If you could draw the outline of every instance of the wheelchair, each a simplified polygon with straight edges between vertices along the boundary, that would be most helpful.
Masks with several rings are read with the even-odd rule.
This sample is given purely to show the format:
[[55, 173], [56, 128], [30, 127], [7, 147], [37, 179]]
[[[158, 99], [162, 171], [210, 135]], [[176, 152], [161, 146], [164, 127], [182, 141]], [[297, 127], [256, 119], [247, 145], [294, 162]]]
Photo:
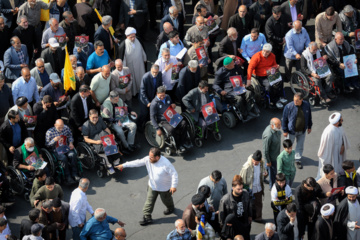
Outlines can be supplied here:
[[[155, 129], [152, 124], [149, 120], [145, 125], [145, 137], [147, 141], [152, 147], [156, 147], [162, 149], [165, 147], [165, 153], [169, 156], [170, 156], [175, 153], [179, 155], [181, 154], [179, 147], [177, 145], [174, 137], [168, 133], [168, 132], [160, 123], [159, 125], [163, 133], [161, 136], [158, 136]], [[192, 136], [191, 138], [192, 131], [190, 126], [191, 122], [184, 115], [184, 113], [180, 114], [182, 115], [184, 119], [187, 123], [187, 127], [186, 136], [189, 142], [191, 142]]]
[[[293, 72], [291, 77], [290, 84], [291, 89], [294, 94], [301, 92], [305, 98], [309, 97], [308, 102], [313, 106], [320, 102], [320, 98], [321, 94], [319, 87], [317, 86], [312, 78], [313, 77], [308, 77], [300, 71], [297, 71]], [[333, 83], [333, 91], [335, 94], [339, 94], [340, 89], [335, 87], [335, 83]], [[334, 100], [333, 98], [332, 101]], [[323, 104], [326, 105], [328, 104]]]

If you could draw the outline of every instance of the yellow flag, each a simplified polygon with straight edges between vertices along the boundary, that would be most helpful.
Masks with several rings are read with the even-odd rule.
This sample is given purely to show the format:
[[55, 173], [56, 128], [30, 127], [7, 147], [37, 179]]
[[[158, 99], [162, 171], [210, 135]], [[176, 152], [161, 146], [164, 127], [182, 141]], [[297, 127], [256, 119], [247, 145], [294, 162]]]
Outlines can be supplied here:
[[69, 54], [67, 48], [67, 46], [65, 46], [66, 58], [65, 56], [64, 74], [63, 81], [64, 79], [64, 87], [65, 91], [67, 91], [71, 88], [74, 90], [76, 90], [76, 81], [74, 73], [71, 62], [70, 61]]
[[[96, 8], [94, 10], [96, 13], [100, 21], [101, 23], [102, 21], [102, 17]], [[114, 36], [115, 31], [114, 30], [112, 26], [111, 27], [110, 25], [109, 30], [112, 36]]]
[[[49, 13], [49, 9], [46, 10], [42, 9], [41, 10], [40, 21], [49, 21], [50, 18]], [[41, 0], [45, 3], [48, 4], [50, 1], [51, 0]]]

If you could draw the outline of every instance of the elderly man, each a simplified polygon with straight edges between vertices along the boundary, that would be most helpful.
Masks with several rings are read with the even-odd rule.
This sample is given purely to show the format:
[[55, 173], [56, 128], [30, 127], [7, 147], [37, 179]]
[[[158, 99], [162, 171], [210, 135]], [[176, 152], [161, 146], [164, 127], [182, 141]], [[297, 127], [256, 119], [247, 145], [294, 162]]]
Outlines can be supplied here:
[[99, 108], [109, 94], [110, 90], [110, 82], [111, 78], [110, 73], [110, 68], [108, 65], [104, 65], [101, 69], [101, 72], [95, 75], [91, 82], [90, 88], [90, 92], [93, 100], [97, 108], [98, 107]]
[[[54, 38], [56, 36], [60, 36], [65, 34], [65, 32], [63, 28], [59, 26], [59, 23], [57, 19], [53, 18], [52, 17], [49, 21], [50, 27], [46, 30], [43, 33], [42, 41], [41, 42], [41, 46], [43, 49], [48, 47], [50, 46], [49, 42], [50, 38]], [[66, 37], [67, 39], [69, 38], [67, 37]]]
[[139, 222], [141, 226], [142, 225], [146, 225], [152, 223], [151, 215], [158, 195], [160, 195], [162, 201], [167, 208], [163, 213], [167, 215], [171, 214], [174, 210], [174, 204], [172, 196], [176, 191], [176, 189], [178, 182], [178, 176], [177, 172], [174, 167], [167, 158], [161, 156], [161, 152], [159, 148], [150, 148], [149, 155], [141, 159], [125, 163], [116, 167], [120, 170], [127, 168], [139, 167], [145, 165], [149, 175], [147, 200], [146, 201], [143, 210], [143, 220]]
[[[320, 96], [322, 103], [329, 103], [335, 96], [333, 93], [332, 95], [334, 77], [329, 70], [329, 75], [320, 77], [314, 65], [314, 60], [319, 59], [317, 58], [323, 57], [325, 61], [329, 57], [325, 54], [320, 52], [315, 42], [311, 42], [308, 47], [303, 52], [301, 56], [301, 70], [306, 76], [311, 76], [316, 85], [319, 89], [321, 96]], [[325, 84], [325, 90], [323, 85], [323, 81]]]
[[275, 60], [275, 56], [272, 52], [271, 54], [272, 48], [271, 44], [265, 44], [262, 50], [254, 54], [247, 70], [247, 86], [250, 86], [251, 82], [250, 82], [252, 77], [256, 78], [260, 83], [270, 94], [270, 107], [275, 107], [279, 109], [283, 109], [283, 104], [287, 104], [287, 100], [283, 96], [283, 81], [276, 83], [271, 86], [269, 81], [267, 77], [267, 72], [269, 69], [274, 67], [278, 70], [279, 66]]
[[104, 47], [107, 52], [112, 60], [115, 55], [115, 47], [118, 42], [119, 44], [119, 40], [115, 38], [113, 39], [109, 29], [112, 25], [112, 17], [108, 15], [102, 17], [102, 25], [98, 27], [97, 31], [95, 33], [94, 37], [94, 41], [101, 41], [104, 43]]
[[315, 35], [316, 43], [317, 43], [319, 47], [324, 48], [326, 45], [332, 41], [332, 32], [335, 25], [336, 25], [336, 29], [338, 33], [342, 31], [342, 25], [341, 20], [337, 12], [335, 11], [333, 7], [328, 7], [325, 11], [317, 15], [315, 19]]
[[14, 29], [13, 34], [15, 36], [19, 37], [20, 41], [24, 44], [26, 45], [29, 57], [30, 62], [32, 58], [34, 53], [37, 53], [40, 48], [40, 43], [36, 42], [35, 28], [34, 27], [29, 25], [27, 17], [23, 15], [18, 18], [17, 22], [18, 26]]
[[163, 26], [163, 30], [158, 36], [156, 41], [156, 45], [157, 55], [158, 55], [161, 45], [169, 40], [168, 35], [168, 34], [174, 30], [173, 25], [171, 23], [167, 22], [160, 26]]
[[121, 42], [119, 49], [119, 53], [118, 58], [123, 59], [124, 65], [128, 67], [133, 75], [132, 93], [134, 97], [139, 93], [141, 84], [141, 80], [144, 74], [146, 69], [145, 67], [147, 59], [147, 56], [142, 46], [136, 36], [137, 31], [133, 27], [128, 27], [125, 32], [126, 38], [125, 40]]
[[350, 145], [349, 141], [346, 135], [342, 126], [343, 119], [341, 113], [335, 112], [329, 116], [329, 120], [330, 124], [325, 128], [322, 134], [319, 148], [318, 153], [319, 161], [319, 165], [317, 179], [323, 176], [323, 166], [327, 164], [331, 164], [334, 168], [336, 173], [339, 173], [342, 169], [341, 164], [346, 158], [346, 151], [349, 149]]
[[30, 72], [31, 75], [36, 81], [37, 86], [39, 91], [41, 92], [42, 88], [48, 84], [49, 82], [50, 84], [50, 76], [53, 72], [53, 70], [50, 63], [45, 63], [43, 58], [37, 58], [35, 62], [36, 67], [32, 68]]
[[21, 96], [25, 96], [28, 100], [31, 106], [36, 102], [40, 101], [40, 99], [35, 79], [31, 77], [29, 68], [25, 67], [21, 71], [22, 76], [15, 81], [12, 85], [12, 93], [15, 104], [16, 99]]
[[16, 20], [18, 11], [20, 6], [23, 2], [18, 0], [19, 1], [13, 1], [5, 0], [1, 2], [1, 8], [2, 16], [4, 17], [5, 21], [5, 23], [10, 30], [13, 31], [16, 26]]
[[[119, 93], [116, 91], [111, 91], [109, 96], [103, 103], [101, 107], [101, 115], [105, 121], [111, 123], [111, 127], [116, 133], [120, 139], [123, 146], [122, 152], [128, 154], [131, 152], [135, 151], [136, 147], [134, 143], [135, 143], [135, 138], [137, 126], [134, 122], [130, 121], [130, 114], [137, 117], [137, 114], [130, 109], [123, 101], [119, 96]], [[116, 114], [116, 107], [128, 107], [128, 120], [122, 122], [119, 115]], [[128, 129], [127, 139], [124, 133], [124, 128]]]
[[2, 16], [0, 16], [0, 59], [2, 62], [4, 54], [7, 49], [11, 46], [10, 41], [9, 41], [12, 35], [11, 36], [11, 32], [8, 26], [5, 25], [5, 18]]
[[124, 228], [116, 228], [114, 232], [114, 240], [126, 240], [126, 237], [127, 235]]
[[300, 169], [302, 168], [301, 161], [306, 133], [311, 134], [312, 120], [311, 109], [310, 105], [307, 101], [303, 101], [303, 97], [302, 93], [296, 93], [294, 96], [293, 102], [291, 102], [285, 106], [283, 113], [283, 119], [282, 126], [284, 138], [290, 138], [293, 144], [296, 138], [296, 142], [297, 141], [295, 153], [295, 162], [296, 166]]
[[[179, 32], [175, 30], [172, 30], [168, 35], [169, 40], [163, 43], [160, 48], [158, 58], [160, 58], [162, 54], [162, 49], [167, 48], [170, 50], [170, 55], [176, 57], [179, 52], [184, 48], [184, 44], [182, 42], [179, 37]], [[177, 59], [180, 61], [181, 61], [181, 59]]]
[[[196, 36], [193, 40], [192, 45], [188, 50], [184, 58], [184, 65], [187, 65], [189, 61], [194, 60], [198, 61], [199, 63], [199, 59], [196, 52], [196, 49], [204, 46], [204, 39], [200, 36]], [[212, 62], [211, 61], [209, 58], [207, 64], [204, 64], [204, 62], [199, 64], [200, 70], [201, 79], [207, 80], [208, 76], [207, 74], [208, 72], [208, 64]], [[206, 55], [208, 56], [206, 47], [204, 47], [205, 49]]]
[[[111, 75], [110, 90], [113, 91], [117, 91], [121, 99], [131, 106], [132, 94], [132, 90], [131, 92], [133, 82], [131, 77], [132, 75], [129, 68], [123, 66], [123, 61], [120, 59], [116, 59], [115, 64], [115, 70], [112, 71]], [[131, 75], [130, 76], [126, 82], [125, 79], [127, 75]]]
[[110, 68], [114, 66], [113, 62], [109, 62], [111, 61], [110, 57], [108, 53], [104, 48], [104, 43], [101, 41], [97, 41], [94, 43], [94, 47], [95, 51], [88, 57], [86, 67], [86, 73], [92, 76], [102, 71], [102, 67], [109, 64]]
[[309, 45], [310, 41], [310, 38], [305, 28], [303, 27], [302, 26], [302, 22], [298, 20], [296, 20], [293, 24], [293, 29], [292, 29], [287, 32], [285, 36], [285, 40], [286, 42], [284, 51], [285, 61], [285, 72], [288, 83], [289, 82], [291, 78], [291, 74], [293, 66], [295, 65], [296, 69], [296, 70], [300, 70], [300, 63], [301, 55], [305, 48]]
[[5, 76], [6, 78], [14, 81], [15, 80], [19, 77], [20, 77], [21, 69], [28, 67], [29, 62], [29, 58], [26, 45], [22, 44], [21, 43], [20, 39], [16, 36], [15, 36], [11, 38], [10, 42], [12, 46], [5, 51], [4, 56], [4, 67], [6, 68], [5, 72]]
[[[184, 43], [189, 47], [192, 46], [195, 41], [194, 40], [199, 36], [203, 39], [208, 39], [209, 35], [208, 32], [208, 28], [205, 24], [205, 20], [204, 17], [200, 16], [196, 18], [196, 20], [195, 25], [189, 28], [186, 34], [184, 39]], [[206, 45], [206, 47], [210, 46], [210, 41], [206, 41], [205, 47]]]
[[275, 179], [277, 170], [277, 157], [280, 153], [281, 133], [281, 120], [277, 118], [272, 118], [270, 122], [270, 125], [267, 126], [262, 135], [262, 136], [264, 159], [266, 162], [268, 172], [269, 176], [269, 189], [271, 189], [273, 184], [275, 183]]
[[342, 31], [347, 41], [351, 42], [351, 40], [355, 41], [355, 30], [359, 28], [360, 18], [360, 14], [357, 9], [355, 9], [350, 5], [346, 5], [339, 15], [343, 27], [343, 31]]
[[283, 209], [279, 214], [277, 218], [277, 222], [278, 226], [277, 225], [279, 239], [285, 239], [289, 240], [296, 239], [302, 239], [305, 233], [305, 227], [301, 213], [299, 212], [295, 203], [291, 203], [287, 205], [286, 209]]
[[57, 234], [57, 230], [61, 230], [64, 226], [60, 223], [60, 219], [55, 219], [58, 221], [55, 221], [53, 208], [54, 204], [52, 200], [48, 199], [47, 199], [40, 203], [37, 207], [40, 211], [39, 219], [39, 223], [43, 228], [42, 232], [42, 236], [44, 240], [50, 240], [53, 238], [50, 236], [53, 236]]
[[[360, 85], [358, 81], [358, 76], [344, 78], [344, 72], [345, 66], [344, 62], [343, 57], [348, 55], [355, 54], [355, 50], [344, 38], [343, 33], [337, 32], [334, 39], [325, 47], [325, 51], [328, 57], [328, 61], [334, 73], [339, 76], [343, 77], [343, 81], [345, 86], [344, 92], [350, 92], [356, 89], [360, 89]], [[355, 63], [357, 63], [357, 59], [355, 59]]]
[[177, 219], [175, 222], [175, 229], [168, 234], [166, 240], [176, 240], [180, 239], [187, 240], [191, 240], [191, 232], [186, 227], [185, 222], [181, 219]]
[[[76, 57], [78, 60], [78, 62], [81, 62], [81, 66], [85, 69], [87, 67], [87, 63], [88, 59], [93, 52], [95, 51], [93, 43], [89, 42], [86, 43], [86, 44], [81, 47], [79, 47], [75, 46], [73, 49], [73, 53]], [[80, 36], [85, 36], [85, 34], [81, 34]], [[63, 29], [66, 31], [66, 28]], [[108, 58], [107, 61], [105, 62], [108, 62]], [[100, 56], [99, 53], [98, 56]], [[69, 47], [68, 49], [70, 49]], [[94, 65], [94, 62], [93, 63]]]
[[234, 99], [236, 101], [236, 105], [240, 111], [244, 120], [245, 120], [249, 117], [253, 118], [260, 116], [255, 107], [255, 103], [253, 99], [253, 94], [251, 91], [247, 91], [241, 95], [237, 95], [235, 91], [233, 90], [233, 86], [231, 82], [230, 77], [235, 76], [240, 76], [243, 80], [243, 73], [239, 66], [235, 65], [234, 59], [228, 57], [223, 60], [223, 67], [219, 68], [215, 75], [215, 80], [213, 85], [213, 89], [226, 99], [226, 98], [230, 99]]
[[80, 233], [82, 230], [86, 221], [86, 212], [88, 212], [92, 215], [94, 215], [94, 213], [93, 209], [89, 203], [88, 202], [87, 198], [86, 193], [89, 188], [90, 182], [87, 178], [84, 178], [80, 179], [78, 188], [72, 191], [69, 203], [70, 207], [69, 212], [69, 225], [71, 226], [73, 234], [72, 236], [74, 240], [79, 240], [80, 238]]
[[[55, 126], [47, 130], [46, 135], [46, 145], [53, 153], [56, 158], [60, 163], [64, 170], [65, 178], [67, 183], [74, 183], [73, 178], [77, 181], [81, 180], [78, 174], [77, 161], [77, 157], [75, 152], [73, 143], [74, 141], [70, 128], [64, 124], [63, 120], [59, 119], [55, 122]], [[56, 148], [60, 139], [64, 139], [63, 136], [67, 137], [64, 144], [69, 146], [69, 151], [61, 154], [57, 152]]]
[[90, 218], [85, 224], [80, 234], [80, 240], [87, 240], [88, 238], [93, 239], [112, 239], [112, 233], [109, 226], [109, 223], [115, 224], [116, 223], [120, 225], [120, 226], [124, 226], [125, 224], [119, 220], [113, 217], [107, 215], [105, 209], [101, 208], [97, 208], [94, 213], [93, 217]]
[[[236, 14], [230, 17], [228, 25], [228, 29], [232, 27], [236, 29], [238, 34], [237, 42], [236, 46], [240, 46], [241, 42], [242, 39], [248, 34], [250, 34], [250, 32], [253, 27], [254, 21], [253, 22], [253, 17], [249, 12], [248, 14], [246, 5], [241, 5], [238, 9], [238, 14]], [[236, 54], [231, 54], [234, 55]]]
[[283, 15], [284, 21], [287, 26], [287, 31], [292, 29], [291, 28], [293, 27], [293, 23], [297, 20], [302, 21], [303, 19], [301, 2], [297, 0], [287, 0], [281, 4], [281, 11]]
[[227, 35], [223, 38], [219, 44], [219, 57], [234, 56], [239, 56], [240, 58], [240, 48], [238, 48], [241, 39], [239, 38], [237, 30], [233, 27], [229, 27], [227, 31]]
[[[259, 33], [259, 31], [257, 28], [253, 28], [252, 30], [251, 28], [251, 33], [245, 36], [242, 40], [240, 48], [240, 51], [243, 57], [247, 62], [249, 65], [251, 59], [254, 54], [262, 50], [263, 46], [267, 43], [265, 35], [263, 33]], [[246, 64], [244, 67], [245, 72], [246, 72], [248, 67]]]
[[[73, 15], [71, 11], [64, 11], [62, 15], [63, 19], [59, 24], [59, 26], [63, 28], [68, 38], [67, 47], [69, 49], [70, 53], [73, 48], [74, 50], [75, 36], [78, 36], [80, 32], [79, 26], [77, 20], [75, 20]], [[87, 65], [81, 65], [84, 67]]]
[[279, 240], [279, 237], [277, 231], [276, 233], [276, 228], [275, 224], [269, 222], [265, 224], [265, 231], [255, 236], [255, 240]]
[[284, 43], [285, 45], [285, 36], [287, 28], [286, 22], [282, 16], [281, 10], [280, 6], [275, 6], [272, 10], [272, 15], [267, 21], [265, 25], [265, 31], [267, 38], [269, 42], [272, 46], [272, 52], [276, 57], [276, 62], [280, 64], [283, 48]]
[[169, 9], [169, 14], [165, 15], [161, 20], [160, 25], [160, 32], [165, 31], [164, 27], [163, 27], [165, 22], [167, 22], [171, 24], [173, 28], [177, 30], [179, 33], [180, 39], [183, 39], [184, 37], [184, 20], [183, 16], [180, 16], [179, 18], [179, 11], [177, 7], [175, 6], [171, 6]]
[[72, 93], [75, 94], [76, 94], [81, 86], [84, 85], [85, 85], [89, 86], [91, 83], [91, 79], [89, 75], [85, 73], [85, 71], [83, 67], [79, 66], [76, 68], [75, 75], [76, 84], [76, 88], [75, 92]]
[[[71, 66], [75, 75], [76, 71], [76, 69], [78, 65], [78, 63], [80, 63], [81, 66], [81, 62], [76, 61], [78, 60], [77, 59], [75, 55], [69, 55], [69, 59], [71, 64]], [[64, 67], [61, 71], [61, 80], [63, 81], [64, 76], [64, 72], [65, 68]]]
[[271, 7], [269, 2], [265, 0], [257, 0], [259, 1], [253, 3], [250, 7], [249, 9], [249, 13], [253, 16], [254, 22], [254, 26], [252, 27], [259, 29], [260, 32], [264, 32], [265, 26], [265, 24], [267, 20], [271, 15]]
[[[91, 145], [96, 153], [104, 152], [104, 147], [102, 142], [101, 137], [112, 134], [110, 130], [106, 125], [103, 120], [95, 109], [91, 109], [89, 112], [89, 119], [82, 125], [81, 130], [84, 137], [85, 142]], [[105, 153], [100, 155], [105, 159], [105, 166], [108, 170], [109, 174], [114, 174], [115, 172], [113, 168], [113, 164], [115, 166], [119, 164], [120, 160], [120, 155], [117, 151], [117, 153], [105, 157]]]
[[43, 58], [45, 63], [50, 63], [52, 68], [54, 72], [61, 76], [61, 70], [63, 70], [65, 57], [64, 52], [59, 46], [60, 46], [58, 42], [55, 38], [50, 38], [48, 41], [49, 47], [46, 48], [46, 49], [41, 52], [41, 58]]

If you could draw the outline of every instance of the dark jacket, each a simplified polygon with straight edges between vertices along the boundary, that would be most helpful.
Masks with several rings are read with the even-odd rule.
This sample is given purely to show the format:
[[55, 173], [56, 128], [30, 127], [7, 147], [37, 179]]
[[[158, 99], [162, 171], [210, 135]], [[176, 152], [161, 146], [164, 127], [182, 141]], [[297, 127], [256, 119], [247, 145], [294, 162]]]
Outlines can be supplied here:
[[[34, 27], [29, 25], [27, 29], [22, 28], [24, 27], [19, 26], [15, 28], [13, 32], [13, 36], [18, 36], [21, 42], [21, 43], [26, 45], [29, 57], [32, 56], [33, 56], [33, 52], [35, 48], [41, 49], [39, 48], [41, 47], [40, 43], [37, 43], [36, 40], [35, 28]], [[33, 59], [29, 59], [30, 62]]]
[[156, 78], [156, 86], [154, 89], [153, 78], [150, 72], [146, 72], [148, 73], [145, 73], [142, 79], [140, 89], [139, 99], [142, 104], [146, 106], [153, 100], [156, 95], [156, 90], [158, 87], [163, 85], [162, 77], [162, 73], [160, 71], [158, 74]]
[[[358, 187], [357, 180], [358, 177], [356, 173], [354, 175], [354, 179], [352, 179], [348, 173], [347, 175], [343, 169], [339, 172], [338, 179], [338, 187], [344, 187], [344, 191], [347, 187], [351, 186]], [[341, 202], [345, 197], [346, 199], [346, 194], [343, 195], [339, 194], [339, 202]]]
[[101, 16], [110, 15], [111, 15], [111, 7], [112, 5], [110, 0], [95, 0], [93, 6], [94, 10], [96, 8], [99, 12]]
[[5, 83], [0, 91], [0, 99], [1, 103], [0, 108], [0, 119], [4, 119], [5, 116], [9, 110], [14, 104], [14, 103], [11, 90], [6, 83]]
[[46, 110], [43, 109], [42, 103], [41, 101], [34, 104], [33, 109], [34, 115], [38, 116], [37, 117], [37, 123], [35, 127], [34, 134], [34, 139], [36, 143], [39, 147], [45, 147], [45, 135], [47, 130], [54, 126], [55, 122], [58, 118], [58, 114], [55, 106], [52, 103], [51, 107]]
[[3, 60], [4, 54], [7, 49], [11, 46], [10, 43], [11, 33], [9, 27], [8, 28], [5, 24], [3, 31], [0, 31], [0, 60]]
[[[282, 2], [281, 7], [282, 17], [280, 18], [283, 18], [286, 25], [291, 22], [293, 22], [292, 19], [290, 8], [289, 1], [287, 1], [283, 3]], [[302, 13], [301, 4], [300, 2], [297, 2], [296, 7], [297, 14], [301, 14]], [[288, 25], [287, 28], [287, 30], [289, 30], [291, 29]]]
[[168, 36], [167, 35], [163, 30], [158, 36], [156, 42], [156, 48], [157, 52], [156, 56], [158, 55], [161, 45], [165, 42], [169, 40]]
[[[178, 29], [180, 39], [183, 39], [184, 37], [184, 20], [181, 14], [179, 14], [177, 19], [178, 21]], [[163, 24], [166, 22], [168, 22], [176, 29], [174, 26], [173, 22], [169, 14], [167, 14], [161, 19], [160, 26], [160, 32], [164, 31], [163, 30]]]
[[73, 15], [74, 17], [77, 21], [80, 27], [80, 33], [83, 33], [89, 36], [89, 42], [94, 42], [95, 24], [101, 25], [101, 23], [92, 7], [89, 3], [84, 2], [82, 3], [77, 3], [73, 8]]
[[[50, 48], [48, 48], [44, 49], [41, 53], [41, 57], [43, 58], [45, 63], [50, 63], [53, 70], [55, 72], [60, 76], [61, 76], [61, 71], [64, 67], [65, 57], [64, 52], [60, 47], [58, 48], [57, 49], [55, 53], [53, 53]], [[55, 60], [55, 54], [57, 55], [58, 61], [57, 63]]]
[[164, 103], [156, 97], [152, 100], [150, 107], [150, 118], [151, 122], [155, 129], [160, 129], [159, 124], [160, 122], [164, 121], [166, 122], [167, 121], [163, 114], [166, 110], [172, 103], [170, 96], [166, 95], [164, 99], [165, 101], [165, 103]]
[[192, 78], [192, 74], [193, 74], [190, 70], [188, 66], [181, 69], [181, 70], [179, 74], [179, 80], [176, 91], [177, 96], [180, 101], [192, 88], [198, 87], [198, 86], [201, 79], [200, 72], [200, 67], [198, 67], [195, 73], [194, 80], [193, 82]]
[[[224, 224], [226, 218], [229, 214], [234, 213], [236, 214], [237, 210], [237, 203], [234, 199], [231, 191], [222, 197], [219, 204], [219, 222], [221, 226]], [[252, 205], [249, 193], [244, 189], [242, 193], [242, 199], [244, 214], [243, 216], [246, 221], [248, 220], [248, 217], [252, 217]]]
[[[326, 198], [326, 196], [323, 192], [319, 184], [317, 182], [313, 191], [309, 191], [304, 187], [305, 181], [305, 179], [295, 190], [295, 200], [297, 208], [297, 212], [301, 213], [304, 218], [304, 219], [312, 216], [316, 217], [317, 215], [318, 214], [313, 214], [314, 210], [312, 207], [312, 213], [308, 207], [308, 204], [312, 204], [310, 205], [313, 206], [312, 202], [317, 202], [317, 206], [315, 210], [315, 213], [320, 213], [320, 204], [318, 199], [325, 198]], [[316, 219], [317, 218], [313, 219], [315, 221]]]
[[[71, 99], [70, 108], [71, 109], [69, 123], [72, 127], [77, 127], [75, 128], [81, 127], [86, 120], [85, 115], [84, 109], [80, 94], [78, 93], [74, 95], [75, 96]], [[86, 98], [87, 106], [88, 111], [96, 107], [92, 100], [91, 96], [90, 96]]]
[[[326, 224], [326, 220], [320, 215], [319, 214], [317, 221], [316, 220], [314, 231], [312, 240], [333, 240], [335, 232], [334, 233], [334, 228], [329, 228], [327, 222]], [[330, 217], [328, 220], [329, 223], [333, 222], [332, 218]]]
[[64, 95], [65, 91], [62, 86], [61, 84], [58, 89], [54, 89], [50, 82], [47, 85], [43, 87], [42, 91], [40, 93], [40, 99], [44, 99], [42, 98], [46, 95], [50, 95], [53, 101], [56, 102], [59, 100], [57, 99], [56, 98], [56, 92], [60, 92], [61, 95], [60, 96]]
[[334, 38], [330, 43], [325, 46], [325, 51], [328, 57], [327, 62], [333, 67], [337, 69], [338, 68], [340, 63], [343, 63], [343, 56], [344, 56], [356, 53], [355, 52], [354, 48], [345, 40], [342, 46], [343, 52], [340, 52], [339, 48], [336, 43], [335, 40]]
[[[66, 35], [69, 39], [69, 41], [67, 43], [67, 47], [70, 53], [74, 48], [75, 40], [75, 36], [79, 36], [80, 30], [77, 20], [75, 20], [69, 25], [66, 24], [65, 20], [64, 20], [59, 23], [59, 24], [64, 30], [66, 34]], [[84, 68], [87, 66], [83, 66]]]
[[[135, 29], [136, 28], [141, 28], [145, 23], [148, 10], [147, 4], [147, 0], [135, 0], [134, 8], [137, 12], [134, 16]], [[119, 23], [121, 24], [125, 24], [125, 28], [127, 28], [129, 24], [130, 16], [127, 14], [130, 10], [130, 0], [123, 0], [122, 2], [121, 0], [120, 15], [120, 19]]]
[[49, 213], [45, 212], [42, 208], [42, 204], [38, 204], [37, 207], [40, 211], [39, 219], [39, 223], [44, 225], [44, 227], [42, 231], [42, 236], [45, 240], [49, 240], [53, 238], [50, 238], [50, 234], [54, 234], [56, 235], [57, 224], [54, 221], [53, 211], [52, 211]]
[[358, 10], [356, 9], [354, 9], [354, 13], [352, 17], [351, 18], [346, 16], [343, 9], [340, 13], [339, 16], [342, 23], [342, 28], [343, 28], [342, 32], [346, 38], [347, 36], [348, 38], [349, 33], [354, 31], [359, 28], [360, 24], [360, 15]]
[[229, 77], [239, 75], [243, 76], [242, 77], [243, 80], [244, 78], [242, 72], [242, 70], [237, 66], [236, 66], [231, 70], [229, 70], [224, 67], [221, 67], [215, 74], [215, 80], [213, 85], [213, 89], [220, 94], [223, 90], [227, 92], [229, 94], [233, 93], [233, 86], [231, 82]]
[[283, 45], [278, 44], [283, 42], [285, 35], [287, 31], [287, 26], [285, 22], [283, 17], [280, 17], [277, 21], [272, 15], [267, 21], [265, 25], [265, 31], [268, 41], [273, 47], [277, 49], [281, 48], [281, 50]]
[[245, 16], [245, 26], [243, 23], [238, 13], [237, 13], [229, 18], [228, 28], [232, 27], [236, 28], [236, 29], [238, 33], [237, 46], [240, 46], [242, 40], [245, 35], [250, 34], [251, 29], [254, 27], [254, 23], [253, 14], [247, 13]]
[[[289, 133], [293, 135], [295, 134], [295, 127], [298, 110], [297, 106], [295, 105], [293, 101], [292, 101], [285, 106], [283, 113], [283, 117], [282, 128], [285, 133]], [[304, 114], [305, 126], [303, 130], [304, 133], [307, 129], [311, 129], [313, 123], [312, 122], [311, 108], [309, 103], [306, 101], [304, 99], [301, 106]]]
[[236, 50], [240, 47], [241, 41], [240, 43], [238, 42], [239, 36], [236, 42], [236, 49], [234, 50], [233, 44], [229, 37], [227, 36], [225, 36], [221, 41], [219, 44], [219, 48], [218, 51], [219, 53], [219, 57], [224, 57], [229, 55], [233, 55], [241, 57], [240, 56], [240, 54], [238, 50]]
[[[9, 0], [1, 0], [0, 5], [0, 11], [2, 14], [4, 18], [5, 22], [6, 25], [10, 28], [13, 23], [12, 21], [15, 20], [16, 22], [16, 17], [17, 15], [14, 16], [14, 15], [11, 11], [13, 8]], [[14, 2], [15, 8], [19, 8], [24, 2], [24, 0], [14, 0]]]
[[[2, 143], [6, 150], [7, 150], [12, 146], [13, 142], [13, 131], [11, 126], [9, 122], [9, 120], [7, 120], [1, 125], [0, 130], [0, 142]], [[18, 123], [21, 129], [21, 145], [28, 136], [28, 133], [26, 128], [24, 122], [20, 119]], [[13, 147], [17, 147], [19, 146], [15, 146]]]
[[[254, 20], [254, 25], [253, 27], [260, 29], [260, 32], [264, 32], [264, 30], [265, 24], [267, 20], [272, 14], [272, 10], [270, 5], [268, 1], [265, 1], [264, 5], [260, 6], [259, 2], [256, 2], [251, 5], [249, 9], [249, 14], [251, 14], [253, 16]], [[261, 15], [265, 15], [265, 18], [263, 19], [262, 20]]]
[[[94, 42], [100, 40], [103, 42], [105, 50], [107, 51], [111, 59], [114, 55], [114, 49], [111, 49], [111, 45], [110, 40], [111, 42], [111, 36], [110, 32], [106, 31], [103, 27], [102, 25], [100, 26], [99, 26], [95, 33], [94, 38]], [[116, 43], [113, 40], [113, 47], [114, 47]]]
[[[201, 113], [201, 106], [202, 108], [201, 99], [201, 93], [198, 87], [197, 87], [193, 89], [187, 94], [182, 98], [182, 101], [185, 106], [194, 119], [195, 122], [198, 122], [199, 116]], [[206, 98], [206, 103], [212, 102], [211, 101], [211, 100], [208, 92], [205, 94]], [[191, 111], [195, 109], [195, 112], [191, 112]]]
[[32, 225], [36, 223], [37, 222], [34, 222], [28, 219], [24, 219], [21, 221], [20, 230], [20, 239], [24, 239], [22, 238], [26, 235], [31, 235], [31, 229]]
[[[333, 231], [335, 236], [334, 240], [335, 239], [339, 239], [337, 240], [345, 239], [344, 237], [348, 230], [347, 226], [349, 210], [348, 205], [348, 200], [349, 199], [345, 198], [339, 204], [336, 209], [336, 213], [334, 219]], [[358, 195], [357, 200], [358, 201], [360, 202], [360, 199]]]
[[[290, 224], [290, 220], [288, 216], [286, 214], [286, 209], [283, 209], [278, 215], [276, 221], [277, 219], [277, 232], [280, 240], [294, 240], [294, 234], [293, 230], [294, 226]], [[305, 225], [302, 216], [300, 212], [297, 212], [296, 216], [299, 233], [299, 238], [301, 238], [305, 233]]]

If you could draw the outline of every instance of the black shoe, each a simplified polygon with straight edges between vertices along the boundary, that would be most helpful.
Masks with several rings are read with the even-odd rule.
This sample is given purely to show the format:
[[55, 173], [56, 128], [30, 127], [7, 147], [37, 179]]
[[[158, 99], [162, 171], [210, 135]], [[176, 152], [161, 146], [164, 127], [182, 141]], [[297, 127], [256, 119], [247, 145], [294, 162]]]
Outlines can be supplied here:
[[127, 149], [128, 150], [131, 152], [134, 152], [136, 150], [129, 145]]
[[182, 146], [180, 146], [179, 149], [180, 152], [182, 153], [186, 151], [186, 148]]
[[2, 200], [3, 203], [11, 203], [15, 202], [15, 198], [11, 195], [7, 193], [7, 197], [6, 195]]
[[303, 168], [301, 162], [300, 161], [296, 161], [295, 164], [298, 169], [302, 169]]
[[357, 90], [359, 90], [360, 89], [360, 85], [356, 83], [357, 84], [353, 84], [353, 87]]
[[74, 178], [76, 182], [79, 182], [80, 180], [80, 178], [77, 174], [72, 177]]
[[163, 215], [168, 215], [174, 212], [174, 209], [169, 209], [167, 208], [163, 213], [165, 214]]
[[194, 146], [190, 143], [185, 143], [183, 146], [187, 149], [189, 149], [193, 147]]
[[144, 216], [142, 221], [139, 221], [139, 223], [141, 226], [145, 226], [152, 223], [153, 221], [151, 217], [151, 216], [146, 217]]
[[135, 150], [140, 148], [140, 145], [136, 144], [131, 144], [133, 145], [129, 145], [133, 150], [134, 148], [134, 152]]
[[333, 93], [328, 93], [327, 96], [328, 98], [332, 99], [336, 98], [336, 95], [332, 94]]
[[262, 181], [266, 184], [269, 184], [269, 181], [266, 179], [265, 179]]

